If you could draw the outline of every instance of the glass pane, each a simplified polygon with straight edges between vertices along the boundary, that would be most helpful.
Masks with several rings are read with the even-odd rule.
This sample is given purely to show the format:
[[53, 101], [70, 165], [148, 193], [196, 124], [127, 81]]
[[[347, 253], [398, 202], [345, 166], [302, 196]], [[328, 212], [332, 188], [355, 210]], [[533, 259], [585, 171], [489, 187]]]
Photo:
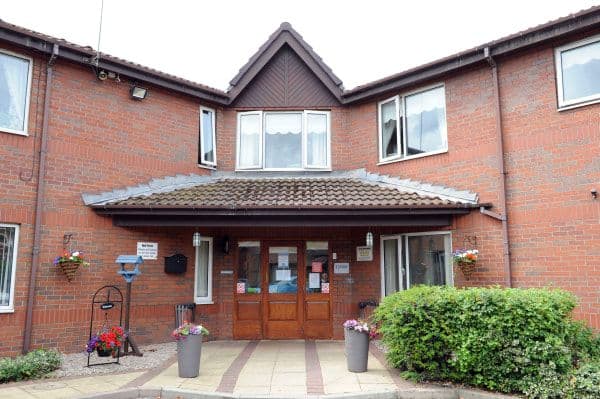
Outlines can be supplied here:
[[260, 243], [248, 242], [245, 243], [239, 242], [239, 253], [238, 276], [236, 291], [238, 294], [245, 293], [261, 293], [260, 257]]
[[0, 306], [9, 306], [10, 302], [13, 260], [14, 255], [15, 235], [16, 229], [13, 227], [4, 227], [0, 226]]
[[269, 293], [297, 293], [297, 247], [269, 247]]
[[398, 239], [388, 239], [383, 241], [383, 252], [384, 274], [384, 290], [385, 296], [389, 295], [401, 289], [399, 276], [400, 266], [399, 262], [400, 260], [400, 255], [398, 252]]
[[258, 114], [240, 115], [240, 131], [239, 166], [243, 168], [246, 167], [259, 167], [260, 141], [260, 137], [261, 133], [260, 128], [260, 115]]
[[327, 115], [308, 113], [307, 116], [307, 162], [308, 166], [327, 167], [327, 120]]
[[196, 287], [196, 291], [197, 297], [208, 297], [208, 283], [209, 285], [208, 277], [209, 255], [209, 241], [202, 241], [197, 251], [198, 261], [198, 265]]
[[435, 285], [445, 285], [447, 281], [446, 264], [447, 255], [445, 248], [445, 239], [446, 235], [427, 235], [423, 236], [408, 236], [408, 248], [410, 284], [412, 286], [420, 284]]
[[600, 94], [600, 41], [562, 52], [561, 58], [563, 93], [563, 97], [565, 101]]
[[307, 243], [306, 260], [306, 291], [309, 293], [329, 293], [330, 289], [329, 282], [329, 265], [328, 242], [311, 242]]
[[29, 61], [24, 59], [0, 53], [0, 127], [21, 131], [25, 130], [25, 122], [27, 91], [29, 75]]
[[407, 155], [411, 155], [445, 149], [446, 145], [445, 93], [444, 88], [440, 87], [428, 91], [405, 97], [407, 133]]
[[392, 101], [382, 104], [381, 108], [382, 150], [382, 158], [386, 158], [391, 156], [398, 155], [398, 129], [396, 103], [393, 99]]
[[203, 159], [200, 160], [206, 162], [214, 163], [214, 154], [213, 131], [213, 112], [206, 110], [202, 110], [202, 139], [201, 148]]
[[265, 168], [302, 168], [302, 114], [298, 113], [267, 113], [265, 116]]

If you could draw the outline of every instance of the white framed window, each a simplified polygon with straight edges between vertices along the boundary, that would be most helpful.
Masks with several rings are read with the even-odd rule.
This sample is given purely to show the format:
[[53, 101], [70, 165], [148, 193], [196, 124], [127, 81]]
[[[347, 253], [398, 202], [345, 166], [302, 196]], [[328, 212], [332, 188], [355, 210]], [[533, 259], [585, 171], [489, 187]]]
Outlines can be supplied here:
[[23, 135], [28, 135], [28, 119], [32, 73], [32, 59], [0, 49], [0, 131], [5, 132]]
[[451, 232], [444, 231], [442, 232], [434, 232], [414, 233], [395, 235], [386, 235], [381, 237], [381, 294], [383, 298], [397, 291], [408, 289], [412, 286], [424, 284], [429, 285], [453, 285], [452, 255], [451, 244]]
[[446, 152], [447, 144], [445, 85], [437, 85], [425, 89], [392, 97], [378, 103], [379, 161], [383, 163], [403, 159], [407, 159]]
[[210, 237], [201, 237], [200, 246], [195, 247], [195, 285], [194, 295], [196, 304], [212, 304], [213, 260], [213, 239]]
[[19, 229], [19, 225], [0, 223], [0, 313], [9, 313], [14, 311], [14, 292], [15, 288], [16, 262], [18, 250]]
[[216, 166], [217, 159], [216, 156], [216, 139], [215, 116], [215, 111], [212, 109], [204, 107], [200, 107], [200, 129], [199, 152], [199, 156], [198, 163], [203, 165]]
[[255, 111], [238, 113], [237, 146], [237, 170], [260, 170], [275, 171], [317, 169], [326, 170], [331, 168], [330, 127], [330, 111]]
[[600, 102], [600, 52], [600, 34], [592, 37], [563, 46], [559, 47], [555, 49], [555, 60], [556, 64], [558, 104], [559, 108], [579, 106], [597, 102]]

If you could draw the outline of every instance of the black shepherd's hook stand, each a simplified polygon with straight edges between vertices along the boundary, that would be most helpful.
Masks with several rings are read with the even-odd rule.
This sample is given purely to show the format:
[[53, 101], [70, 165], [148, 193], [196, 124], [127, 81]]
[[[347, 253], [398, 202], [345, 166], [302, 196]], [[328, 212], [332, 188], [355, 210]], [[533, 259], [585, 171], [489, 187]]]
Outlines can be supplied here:
[[[88, 340], [91, 339], [94, 328], [93, 324], [95, 319], [96, 307], [97, 307], [104, 312], [104, 318], [103, 327], [108, 328], [109, 311], [113, 311], [117, 305], [119, 309], [119, 320], [118, 325], [121, 326], [122, 322], [123, 311], [122, 307], [123, 303], [123, 296], [120, 290], [116, 286], [106, 285], [97, 290], [93, 297], [91, 311], [90, 327]], [[90, 359], [92, 354], [88, 353], [87, 367], [91, 366], [116, 363], [119, 364], [119, 352], [117, 352], [114, 361], [98, 363], [91, 363]]]
[[[126, 298], [125, 321], [124, 329], [127, 336], [123, 346], [123, 351], [122, 355], [128, 355], [143, 356], [130, 332], [130, 315], [131, 293], [131, 285], [136, 276], [140, 275], [139, 265], [143, 263], [143, 260], [141, 256], [133, 255], [119, 255], [115, 263], [121, 264], [121, 268], [118, 272], [118, 274], [122, 275], [126, 282]], [[134, 269], [126, 270], [124, 266], [128, 264], [134, 264]], [[131, 347], [132, 351], [129, 351], [129, 344]]]

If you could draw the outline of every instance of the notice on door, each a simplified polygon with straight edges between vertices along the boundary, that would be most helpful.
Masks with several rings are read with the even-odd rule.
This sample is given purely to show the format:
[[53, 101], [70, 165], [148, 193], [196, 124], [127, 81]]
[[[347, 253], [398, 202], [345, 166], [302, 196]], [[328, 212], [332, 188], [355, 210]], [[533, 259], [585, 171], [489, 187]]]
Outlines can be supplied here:
[[283, 254], [278, 254], [278, 268], [281, 269], [288, 269], [289, 267], [289, 254], [285, 253]]
[[320, 278], [320, 273], [311, 273], [313, 272], [309, 273], [309, 288], [312, 289], [316, 289], [320, 288], [321, 279]]
[[150, 242], [137, 242], [137, 256], [141, 256], [145, 260], [156, 260], [158, 253], [158, 243]]
[[290, 281], [291, 279], [291, 272], [289, 269], [286, 269], [282, 270], [276, 270], [276, 280], [279, 281]]

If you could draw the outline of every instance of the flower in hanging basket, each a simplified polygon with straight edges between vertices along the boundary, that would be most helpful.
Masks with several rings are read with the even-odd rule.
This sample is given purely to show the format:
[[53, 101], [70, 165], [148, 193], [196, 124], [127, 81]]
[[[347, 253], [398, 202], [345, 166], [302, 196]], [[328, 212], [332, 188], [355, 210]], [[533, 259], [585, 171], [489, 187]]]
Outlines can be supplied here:
[[469, 280], [471, 276], [474, 271], [476, 263], [478, 259], [478, 253], [479, 253], [477, 249], [468, 250], [464, 249], [458, 249], [453, 254], [453, 260], [458, 266], [461, 270], [467, 280]]
[[64, 251], [63, 254], [55, 258], [53, 264], [59, 266], [65, 275], [66, 275], [69, 282], [74, 278], [75, 273], [80, 265], [89, 266], [88, 262], [84, 260], [83, 253], [79, 251], [70, 252], [68, 251]]
[[209, 331], [201, 325], [197, 325], [184, 321], [182, 325], [181, 325], [172, 332], [171, 335], [175, 340], [181, 340], [185, 338], [190, 335], [205, 335], [203, 336], [209, 335]]
[[99, 353], [115, 353], [122, 345], [127, 336], [120, 326], [113, 326], [109, 328], [104, 327], [90, 338], [86, 346], [86, 350], [89, 354], [96, 350]]

